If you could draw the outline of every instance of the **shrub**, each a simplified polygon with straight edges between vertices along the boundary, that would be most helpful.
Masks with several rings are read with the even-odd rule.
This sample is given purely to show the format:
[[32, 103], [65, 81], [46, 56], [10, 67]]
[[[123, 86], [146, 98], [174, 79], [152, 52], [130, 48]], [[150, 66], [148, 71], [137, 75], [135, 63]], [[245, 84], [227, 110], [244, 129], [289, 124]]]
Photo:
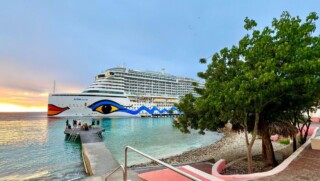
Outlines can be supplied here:
[[282, 138], [284, 139], [279, 139], [278, 141], [279, 143], [287, 145], [290, 144], [290, 140], [287, 138]]

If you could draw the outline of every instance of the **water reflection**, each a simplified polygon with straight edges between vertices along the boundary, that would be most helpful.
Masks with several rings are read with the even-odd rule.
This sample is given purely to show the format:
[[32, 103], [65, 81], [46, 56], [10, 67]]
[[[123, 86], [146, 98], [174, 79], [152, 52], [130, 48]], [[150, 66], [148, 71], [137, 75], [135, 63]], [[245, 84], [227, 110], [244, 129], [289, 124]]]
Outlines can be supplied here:
[[41, 144], [47, 142], [48, 138], [48, 124], [47, 120], [43, 119], [44, 120], [30, 120], [8, 121], [0, 121], [0, 146], [7, 145], [20, 145]]
[[[105, 144], [119, 162], [121, 165], [124, 161], [123, 155], [125, 146], [131, 146], [159, 159], [168, 156], [182, 153], [191, 149], [205, 146], [218, 140], [223, 136], [215, 132], [207, 132], [206, 135], [200, 135], [195, 131], [193, 131], [189, 134], [183, 134], [176, 128], [172, 126], [172, 118], [119, 118], [117, 119], [104, 119], [102, 127], [106, 130], [103, 134]], [[135, 155], [130, 157], [129, 165], [138, 163], [148, 161]]]
[[24, 175], [20, 174], [15, 174], [8, 176], [2, 177], [0, 180], [14, 181], [15, 180], [30, 180], [35, 179], [39, 180], [39, 178], [47, 178], [47, 177], [49, 173], [49, 171], [45, 170], [47, 171], [42, 171], [34, 173], [22, 174]]
[[[4, 180], [22, 180], [26, 179], [45, 180], [65, 180], [82, 178], [86, 178], [81, 156], [81, 144], [70, 142], [65, 140], [64, 130], [66, 120], [69, 119], [69, 124], [74, 119], [80, 119], [84, 122], [91, 124], [92, 119], [99, 119], [100, 123], [105, 130], [103, 134], [104, 142], [109, 150], [111, 151], [119, 162], [123, 164], [124, 147], [128, 145], [132, 146], [150, 155], [160, 158], [170, 155], [177, 154], [198, 147], [206, 145], [220, 139], [222, 135], [215, 133], [208, 133], [204, 136], [198, 134], [193, 132], [190, 134], [183, 134], [177, 129], [172, 127], [172, 120], [169, 118], [120, 118], [117, 119], [84, 117], [82, 118], [77, 117], [59, 118], [47, 118], [45, 113], [42, 115], [26, 113], [22, 115], [15, 114], [11, 115], [5, 114], [0, 114], [0, 179], [5, 178]], [[129, 164], [138, 163], [144, 160], [136, 155], [130, 157]]]
[[46, 113], [25, 113], [21, 114], [17, 113], [13, 114], [0, 113], [0, 180], [68, 180], [85, 178], [86, 174], [84, 170], [81, 155], [81, 144], [77, 143], [72, 143], [65, 141], [64, 128], [65, 130], [65, 118], [47, 118]]

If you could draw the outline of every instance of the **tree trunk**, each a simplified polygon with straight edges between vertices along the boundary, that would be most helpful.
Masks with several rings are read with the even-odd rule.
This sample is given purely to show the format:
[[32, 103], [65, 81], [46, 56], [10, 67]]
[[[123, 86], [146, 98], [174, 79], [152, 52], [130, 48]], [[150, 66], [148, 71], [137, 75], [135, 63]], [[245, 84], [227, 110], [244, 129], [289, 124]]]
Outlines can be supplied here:
[[309, 114], [309, 110], [307, 111], [308, 117], [308, 118], [305, 123], [304, 122], [302, 129], [301, 127], [302, 131], [304, 126], [306, 127], [306, 131], [305, 132], [303, 136], [302, 134], [301, 140], [301, 144], [304, 144], [306, 142], [309, 130], [309, 128], [311, 124], [311, 118]]
[[262, 138], [265, 149], [266, 159], [267, 164], [274, 167], [278, 165], [278, 162], [276, 161], [274, 152], [272, 143], [271, 142], [269, 134], [265, 134], [267, 135], [263, 135]]
[[263, 155], [265, 151], [266, 160], [267, 164], [274, 167], [278, 165], [278, 163], [275, 158], [273, 147], [272, 143], [271, 143], [269, 131], [267, 124], [265, 120], [261, 120], [263, 121], [260, 121], [260, 130], [262, 138], [262, 143], [265, 150], [263, 150]]
[[307, 140], [307, 138], [309, 130], [311, 123], [311, 122], [308, 123], [304, 126], [306, 126], [306, 130], [304, 135], [303, 138], [302, 142], [304, 142], [302, 144], [306, 142]]
[[267, 159], [266, 146], [265, 147], [264, 139], [262, 139], [262, 154], [264, 159]]
[[302, 142], [301, 144], [302, 139], [303, 135], [302, 137], [303, 133], [303, 127], [305, 126], [301, 126], [301, 128], [299, 128], [299, 142], [301, 146]]
[[300, 134], [299, 139], [300, 137], [299, 142], [300, 140], [300, 146], [305, 143], [306, 140], [304, 139], [304, 135], [309, 133], [307, 131], [309, 130], [305, 130], [305, 132], [303, 132], [303, 131], [306, 126], [307, 125], [303, 124], [300, 129]]
[[249, 174], [253, 172], [253, 168], [252, 153], [252, 145], [248, 145], [247, 148], [247, 156], [248, 168], [248, 172]]
[[292, 139], [293, 141], [293, 151], [294, 153], [297, 149], [297, 146], [296, 135], [294, 135]]
[[259, 112], [256, 111], [255, 114], [255, 119], [254, 128], [252, 133], [252, 137], [250, 141], [249, 140], [248, 136], [247, 121], [247, 113], [245, 113], [245, 124], [244, 124], [246, 144], [247, 148], [247, 153], [248, 169], [248, 173], [252, 173], [253, 172], [252, 155], [252, 147], [256, 138], [258, 128], [259, 120]]
[[[297, 138], [297, 133], [294, 134], [292, 140], [293, 138], [293, 151], [294, 153], [297, 149], [297, 143], [296, 136]], [[294, 116], [293, 125], [296, 129], [297, 127], [298, 117], [297, 116], [297, 112], [294, 112]]]

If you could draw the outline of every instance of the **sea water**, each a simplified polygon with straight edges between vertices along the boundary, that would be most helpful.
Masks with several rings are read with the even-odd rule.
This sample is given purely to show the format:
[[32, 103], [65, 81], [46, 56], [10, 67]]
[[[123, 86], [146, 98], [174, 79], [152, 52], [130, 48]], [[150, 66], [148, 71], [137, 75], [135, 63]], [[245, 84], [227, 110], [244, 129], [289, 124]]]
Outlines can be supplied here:
[[[68, 142], [63, 132], [65, 128], [66, 120], [68, 119], [71, 124], [73, 119], [80, 119], [78, 118], [47, 118], [46, 113], [0, 113], [0, 180], [70, 180], [81, 179], [87, 177], [83, 165], [81, 154], [81, 142]], [[218, 141], [223, 135], [216, 132], [208, 132], [204, 135], [199, 135], [195, 130], [188, 134], [183, 134], [172, 125], [172, 118], [99, 118], [101, 126], [106, 129], [103, 133], [103, 140], [106, 146], [112, 153], [119, 163], [123, 165], [124, 159], [124, 148], [128, 145], [133, 147], [149, 155], [159, 159], [165, 157], [182, 153], [182, 152], [208, 145]], [[148, 161], [134, 153], [130, 152], [128, 160], [130, 165]], [[93, 118], [83, 116], [82, 120], [90, 125]]]

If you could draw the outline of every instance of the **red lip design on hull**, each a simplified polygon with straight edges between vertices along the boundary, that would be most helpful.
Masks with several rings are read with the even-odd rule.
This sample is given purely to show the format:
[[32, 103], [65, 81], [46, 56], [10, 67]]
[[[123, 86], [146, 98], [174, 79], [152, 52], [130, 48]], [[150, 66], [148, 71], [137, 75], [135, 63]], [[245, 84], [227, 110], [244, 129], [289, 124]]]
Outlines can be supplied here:
[[58, 115], [59, 114], [66, 110], [71, 109], [68, 107], [63, 107], [65, 108], [58, 107], [52, 104], [48, 104], [48, 111], [47, 115], [50, 116]]

